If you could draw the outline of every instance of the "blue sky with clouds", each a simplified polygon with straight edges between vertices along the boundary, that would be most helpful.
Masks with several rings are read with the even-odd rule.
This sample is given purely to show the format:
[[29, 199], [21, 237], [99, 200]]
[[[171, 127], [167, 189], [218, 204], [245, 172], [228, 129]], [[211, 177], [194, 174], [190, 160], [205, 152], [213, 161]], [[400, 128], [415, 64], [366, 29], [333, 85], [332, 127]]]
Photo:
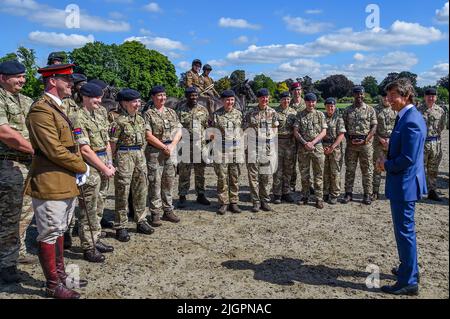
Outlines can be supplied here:
[[[373, 75], [380, 81], [390, 72], [411, 71], [419, 75], [419, 85], [433, 84], [449, 72], [448, 40], [449, 16], [449, 3], [442, 0], [412, 1], [359, 1], [355, 0], [345, 1], [330, 0], [285, 2], [275, 1], [246, 1], [238, 0], [216, 1], [199, 0], [183, 1], [94, 0], [84, 1], [17, 0], [0, 0], [0, 27], [2, 31], [0, 55], [15, 51], [20, 45], [37, 50], [39, 64], [45, 64], [48, 53], [57, 50], [70, 50], [93, 41], [120, 44], [127, 40], [139, 40], [151, 49], [155, 49], [168, 56], [177, 68], [178, 74], [190, 68], [191, 61], [197, 57], [213, 66], [213, 77], [217, 79], [237, 69], [245, 69], [249, 78], [263, 72], [278, 81], [308, 75], [317, 80], [332, 74], [344, 74], [357, 83], [366, 75]], [[76, 4], [80, 10], [79, 27], [73, 28], [70, 10], [65, 11], [70, 4]], [[365, 12], [369, 4], [376, 4], [379, 10], [379, 25], [365, 23], [375, 11]]]

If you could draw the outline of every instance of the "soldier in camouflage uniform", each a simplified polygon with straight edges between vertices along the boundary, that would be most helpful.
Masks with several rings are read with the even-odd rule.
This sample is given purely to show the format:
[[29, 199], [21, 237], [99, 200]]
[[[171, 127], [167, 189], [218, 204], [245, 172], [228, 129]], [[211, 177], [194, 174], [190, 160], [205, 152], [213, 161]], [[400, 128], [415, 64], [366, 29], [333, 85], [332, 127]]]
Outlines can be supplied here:
[[[217, 213], [220, 215], [225, 215], [227, 209], [233, 213], [242, 213], [237, 204], [239, 199], [239, 180], [240, 168], [238, 148], [242, 147], [240, 136], [242, 124], [242, 113], [238, 110], [234, 108], [235, 98], [234, 90], [226, 90], [222, 92], [221, 97], [224, 107], [214, 112], [212, 120], [212, 126], [220, 131], [222, 137], [214, 142], [216, 147], [214, 150], [221, 150], [219, 160], [213, 164], [217, 177], [217, 190], [220, 207]], [[219, 137], [213, 136], [214, 139]]]
[[424, 157], [424, 161], [426, 172], [427, 180], [428, 198], [435, 201], [442, 201], [437, 192], [437, 178], [439, 170], [439, 166], [442, 159], [441, 132], [445, 129], [445, 113], [444, 109], [437, 105], [436, 102], [437, 92], [435, 88], [430, 88], [425, 91], [425, 102], [417, 108], [422, 113], [427, 125], [427, 136], [425, 144]]
[[326, 98], [325, 105], [326, 110], [325, 115], [325, 119], [328, 127], [326, 135], [322, 141], [325, 156], [324, 171], [323, 186], [324, 200], [333, 205], [337, 203], [337, 199], [340, 193], [341, 177], [341, 166], [340, 164], [342, 148], [342, 142], [345, 137], [346, 130], [343, 119], [336, 110], [336, 102], [334, 98]]
[[364, 103], [364, 89], [361, 85], [353, 88], [354, 103], [345, 109], [343, 116], [344, 121], [347, 132], [347, 147], [345, 153], [345, 162], [346, 166], [345, 181], [345, 194], [342, 203], [346, 204], [353, 199], [353, 187], [357, 165], [359, 160], [361, 169], [364, 193], [363, 203], [367, 205], [371, 205], [371, 201], [373, 182], [373, 151], [372, 140], [375, 134], [377, 127], [376, 111], [370, 106]]
[[212, 86], [209, 90], [204, 93], [204, 95], [211, 97], [219, 97], [219, 93], [215, 90], [214, 85], [214, 81], [209, 75], [212, 70], [212, 68], [209, 64], [205, 64], [203, 67], [203, 72], [201, 76], [203, 82], [203, 86], [202, 90], [206, 90], [208, 87]]
[[[306, 107], [305, 101], [304, 100], [301, 95], [302, 95], [302, 87], [300, 82], [295, 82], [291, 85], [290, 90], [292, 98], [289, 106], [298, 112], [303, 111]], [[298, 177], [297, 174], [297, 160], [294, 160], [292, 165], [292, 172], [290, 185], [293, 192], [295, 192], [295, 189]], [[299, 145], [298, 144], [296, 140], [295, 142], [295, 154], [297, 154]]]
[[[81, 153], [85, 161], [91, 166], [90, 173], [85, 185], [81, 186], [85, 197], [81, 196], [77, 197], [81, 208], [79, 212], [79, 235], [82, 248], [84, 252], [84, 259], [91, 262], [103, 262], [105, 258], [101, 253], [111, 252], [115, 249], [111, 246], [106, 245], [99, 240], [101, 230], [100, 221], [103, 215], [104, 204], [104, 199], [100, 191], [103, 180], [111, 178], [115, 174], [115, 169], [112, 164], [112, 159], [111, 148], [109, 142], [108, 130], [105, 124], [106, 119], [97, 110], [102, 107], [100, 104], [103, 93], [101, 88], [94, 84], [88, 83], [81, 87], [80, 92], [82, 100], [82, 107], [75, 116], [74, 122], [74, 132], [76, 140], [80, 147]], [[94, 243], [92, 242], [91, 233], [92, 230]]]
[[278, 161], [277, 170], [274, 175], [273, 190], [275, 204], [279, 204], [283, 201], [290, 203], [294, 201], [291, 195], [291, 188], [290, 186], [292, 174], [292, 167], [295, 167], [294, 163], [295, 163], [297, 155], [296, 150], [296, 141], [293, 135], [293, 129], [296, 119], [297, 111], [289, 106], [291, 100], [289, 92], [282, 92], [280, 95], [280, 106], [275, 109], [278, 115], [279, 126], [278, 129]]
[[[187, 145], [189, 137], [189, 147], [190, 157], [185, 153], [183, 158], [179, 164], [179, 183], [178, 187], [179, 199], [178, 207], [184, 208], [186, 204], [186, 197], [190, 188], [190, 179], [192, 167], [194, 169], [195, 177], [195, 189], [197, 196], [197, 202], [203, 205], [211, 205], [205, 195], [205, 163], [201, 157], [203, 148], [205, 146], [204, 131], [208, 127], [209, 115], [208, 110], [203, 106], [197, 104], [198, 98], [198, 91], [196, 87], [190, 87], [185, 90], [185, 95], [188, 102], [179, 106], [176, 111], [179, 119], [186, 132], [189, 136], [183, 136], [182, 145]], [[188, 151], [183, 146], [182, 151]]]
[[148, 175], [148, 193], [151, 216], [151, 225], [155, 227], [161, 226], [160, 215], [161, 208], [163, 212], [163, 220], [176, 223], [181, 220], [173, 213], [172, 196], [176, 173], [175, 167], [176, 165], [176, 151], [177, 145], [181, 138], [181, 130], [182, 126], [174, 110], [164, 106], [167, 97], [164, 87], [160, 86], [154, 86], [151, 91], [152, 99], [154, 106], [146, 111], [144, 115], [147, 145], [145, 152], [147, 161]]
[[150, 235], [155, 231], [146, 221], [146, 203], [148, 191], [147, 171], [145, 155], [143, 148], [145, 144], [145, 123], [143, 118], [138, 114], [138, 110], [141, 105], [140, 93], [132, 89], [122, 89], [117, 96], [117, 100], [120, 104], [121, 109], [121, 113], [111, 125], [110, 134], [110, 143], [115, 162], [116, 172], [114, 180], [115, 186], [115, 204], [116, 216], [115, 221], [116, 237], [119, 241], [126, 242], [131, 239], [126, 228], [128, 220], [128, 199], [131, 187], [133, 194], [133, 204], [135, 211], [134, 219], [137, 224], [137, 232]]
[[[250, 109], [244, 118], [243, 127], [246, 132], [247, 145], [246, 158], [251, 197], [253, 203], [252, 212], [258, 212], [261, 208], [265, 211], [273, 211], [269, 205], [270, 199], [270, 192], [272, 188], [274, 168], [272, 167], [271, 158], [275, 153], [275, 147], [274, 142], [279, 124], [277, 113], [273, 108], [269, 107], [270, 98], [268, 89], [263, 88], [257, 91], [258, 105], [256, 108]], [[250, 128], [254, 131], [246, 130]]]
[[25, 232], [33, 216], [33, 211], [31, 207], [31, 200], [29, 196], [23, 196], [23, 189], [31, 162], [31, 157], [34, 152], [29, 140], [28, 131], [25, 124], [25, 117], [33, 101], [29, 98], [19, 93], [25, 84], [25, 67], [17, 61], [13, 60], [0, 63], [0, 278], [7, 283], [19, 281], [16, 265], [19, 257], [19, 250], [26, 251], [24, 243]]
[[[386, 92], [383, 92], [380, 103], [375, 109], [377, 116], [377, 123], [378, 121], [377, 129], [373, 145], [374, 149], [373, 158], [373, 164], [376, 168], [376, 163], [379, 158], [386, 158], [387, 154], [390, 136], [394, 127], [397, 112], [392, 109], [388, 101]], [[381, 182], [381, 173], [379, 170], [375, 169], [373, 173], [373, 191], [372, 200], [376, 200], [379, 199], [379, 190]]]
[[204, 85], [203, 80], [200, 74], [199, 74], [202, 64], [201, 60], [195, 59], [192, 63], [192, 69], [185, 73], [185, 88], [189, 88], [193, 86], [197, 88], [199, 93], [200, 92], [204, 89]]
[[327, 127], [324, 114], [315, 109], [317, 102], [317, 96], [313, 93], [309, 93], [305, 95], [306, 109], [297, 113], [297, 117], [294, 126], [294, 135], [300, 145], [298, 152], [298, 160], [301, 173], [302, 189], [302, 197], [298, 204], [307, 204], [309, 200], [310, 190], [311, 185], [310, 180], [310, 169], [312, 164], [314, 185], [316, 200], [316, 208], [323, 209], [323, 170], [325, 157], [321, 140], [326, 135]]

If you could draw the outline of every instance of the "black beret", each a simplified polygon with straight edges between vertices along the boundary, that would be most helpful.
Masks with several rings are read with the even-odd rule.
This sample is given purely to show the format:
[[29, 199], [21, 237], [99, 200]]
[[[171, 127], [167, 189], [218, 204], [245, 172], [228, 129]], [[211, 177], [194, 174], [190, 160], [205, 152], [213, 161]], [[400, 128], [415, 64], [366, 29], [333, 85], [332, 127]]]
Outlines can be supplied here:
[[364, 93], [365, 91], [364, 87], [362, 86], [355, 86], [354, 88], [353, 86], [352, 92], [355, 93]]
[[197, 64], [203, 65], [202, 64], [202, 63], [199, 59], [195, 59], [192, 61], [192, 65]]
[[198, 93], [197, 88], [194, 86], [192, 86], [185, 89], [185, 95], [188, 95], [192, 93]]
[[280, 99], [281, 99], [285, 98], [290, 97], [290, 93], [287, 91], [283, 92], [280, 94]]
[[26, 68], [25, 67], [25, 66], [18, 61], [16, 60], [9, 60], [4, 62], [0, 63], [0, 74], [11, 75], [13, 75], [25, 73]]
[[203, 70], [212, 70], [212, 68], [209, 64], [205, 64], [203, 67]]
[[101, 88], [102, 90], [106, 88], [109, 85], [103, 81], [99, 79], [93, 79], [88, 82], [91, 83], [95, 84]]
[[81, 87], [79, 91], [82, 96], [93, 97], [99, 97], [103, 95], [103, 91], [102, 88], [97, 85], [93, 83], [87, 83], [82, 86]]
[[48, 57], [48, 61], [51, 62], [53, 60], [58, 60], [62, 62], [66, 57], [67, 56], [65, 52], [61, 51], [59, 52], [51, 52]]
[[85, 82], [87, 81], [87, 77], [83, 74], [77, 73], [73, 73], [72, 76], [74, 83], [75, 84], [77, 84], [81, 82]]
[[116, 101], [132, 101], [140, 98], [140, 96], [141, 96], [139, 92], [133, 89], [127, 88], [123, 88], [117, 95]]
[[425, 95], [437, 95], [437, 90], [434, 88], [427, 88], [425, 91]]
[[150, 95], [156, 95], [156, 94], [165, 92], [165, 88], [163, 86], [159, 85], [156, 86], [155, 86], [151, 89], [150, 93], [152, 94]]
[[262, 88], [258, 90], [256, 94], [256, 95], [259, 99], [259, 97], [269, 96], [270, 94], [269, 95], [269, 90], [266, 88]]
[[313, 93], [307, 93], [304, 98], [305, 101], [317, 101], [317, 96]]
[[336, 104], [336, 100], [334, 98], [330, 97], [326, 99], [324, 104], [331, 104], [335, 105]]
[[224, 98], [235, 97], [235, 94], [233, 90], [224, 90], [221, 94], [221, 98]]

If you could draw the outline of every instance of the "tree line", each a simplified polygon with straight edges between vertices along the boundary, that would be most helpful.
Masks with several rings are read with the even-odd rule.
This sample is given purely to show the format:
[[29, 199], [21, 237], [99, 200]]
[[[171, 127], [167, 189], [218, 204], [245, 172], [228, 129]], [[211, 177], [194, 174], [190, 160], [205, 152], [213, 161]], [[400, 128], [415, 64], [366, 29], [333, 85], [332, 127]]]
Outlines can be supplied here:
[[[183, 89], [176, 74], [175, 66], [166, 56], [155, 50], [148, 49], [141, 43], [136, 41], [126, 42], [120, 45], [112, 44], [107, 44], [97, 41], [65, 53], [68, 58], [64, 61], [76, 64], [75, 72], [86, 74], [87, 78], [99, 78], [111, 85], [118, 87], [128, 87], [140, 91], [144, 99], [150, 99], [150, 91], [153, 86], [159, 84], [165, 85], [168, 96], [183, 97]], [[255, 92], [261, 88], [266, 87], [274, 99], [278, 100], [280, 93], [287, 91], [292, 83], [296, 81], [301, 82], [304, 92], [314, 92], [322, 102], [327, 97], [336, 97], [339, 103], [347, 103], [352, 101], [351, 94], [352, 87], [356, 84], [362, 85], [366, 90], [366, 103], [375, 103], [387, 83], [401, 77], [407, 77], [415, 87], [418, 97], [423, 97], [425, 89], [430, 86], [417, 87], [417, 74], [406, 71], [398, 73], [394, 72], [388, 74], [379, 84], [374, 76], [365, 76], [361, 83], [354, 83], [342, 74], [331, 75], [315, 82], [308, 76], [276, 82], [267, 75], [259, 74], [248, 82]], [[23, 90], [23, 94], [35, 98], [39, 96], [44, 88], [38, 77], [35, 51], [21, 46], [16, 52], [10, 53], [0, 58], [0, 62], [12, 59], [17, 59], [26, 66], [27, 82]], [[246, 80], [245, 70], [236, 70], [229, 75], [216, 80], [215, 89], [220, 92]], [[444, 104], [449, 104], [449, 75], [437, 80], [438, 100]]]

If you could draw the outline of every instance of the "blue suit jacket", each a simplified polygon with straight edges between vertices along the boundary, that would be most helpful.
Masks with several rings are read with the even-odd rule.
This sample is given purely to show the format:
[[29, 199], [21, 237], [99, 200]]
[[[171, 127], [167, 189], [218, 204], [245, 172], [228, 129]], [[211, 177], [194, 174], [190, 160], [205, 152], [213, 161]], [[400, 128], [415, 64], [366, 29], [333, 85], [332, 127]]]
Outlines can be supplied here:
[[404, 114], [395, 127], [391, 135], [389, 144], [388, 159], [385, 163], [386, 177], [386, 185], [385, 189], [386, 197], [392, 201], [399, 201], [406, 202], [419, 200], [423, 194], [427, 193], [426, 181], [424, 165], [424, 149], [425, 139], [427, 135], [427, 128], [423, 117], [416, 107], [413, 107]]

